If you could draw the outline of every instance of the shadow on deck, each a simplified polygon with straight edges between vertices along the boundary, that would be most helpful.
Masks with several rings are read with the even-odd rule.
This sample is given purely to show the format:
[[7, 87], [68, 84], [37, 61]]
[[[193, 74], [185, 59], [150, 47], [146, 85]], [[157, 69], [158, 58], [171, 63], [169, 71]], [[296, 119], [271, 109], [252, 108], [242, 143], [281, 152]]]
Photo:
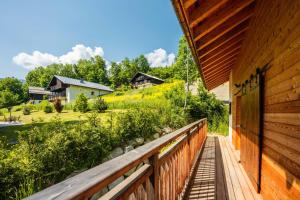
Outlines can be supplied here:
[[192, 180], [189, 188], [187, 192], [186, 199], [196, 200], [197, 199], [235, 199], [242, 200], [261, 199], [260, 195], [256, 193], [251, 183], [246, 174], [239, 161], [239, 157], [238, 152], [234, 150], [225, 137], [219, 136], [208, 136], [203, 150], [195, 169], [195, 174]]

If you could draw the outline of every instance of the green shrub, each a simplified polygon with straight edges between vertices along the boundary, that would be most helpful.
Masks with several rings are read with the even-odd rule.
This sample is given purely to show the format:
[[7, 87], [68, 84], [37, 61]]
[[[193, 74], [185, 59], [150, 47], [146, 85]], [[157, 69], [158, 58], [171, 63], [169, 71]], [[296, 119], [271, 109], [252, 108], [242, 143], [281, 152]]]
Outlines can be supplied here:
[[23, 108], [23, 115], [30, 115], [31, 113], [31, 109], [29, 107], [25, 106]]
[[77, 112], [77, 110], [83, 113], [87, 112], [88, 110], [88, 100], [86, 96], [82, 93], [79, 95], [78, 95], [75, 101], [75, 105], [74, 107]]
[[42, 110], [46, 113], [52, 113], [53, 112], [53, 108], [50, 104], [45, 106], [44, 105], [44, 110]]
[[94, 110], [100, 113], [103, 112], [108, 109], [108, 106], [106, 102], [100, 97], [98, 97], [98, 98], [94, 100], [93, 105], [93, 110]]
[[62, 109], [67, 110], [74, 110], [74, 102], [70, 102], [65, 104], [64, 103], [64, 108]]
[[69, 175], [76, 170], [86, 169], [94, 166], [100, 164], [102, 159], [112, 150], [111, 135], [106, 133], [109, 131], [96, 119], [92, 119], [98, 116], [90, 116], [91, 120], [96, 123], [87, 123], [73, 124], [63, 123], [59, 118], [55, 118], [51, 123], [43, 126], [39, 126], [20, 132], [17, 144], [8, 148], [7, 141], [0, 139], [0, 199], [20, 199], [32, 194], [37, 191], [63, 180]]
[[19, 106], [14, 106], [12, 110], [13, 111], [21, 111], [23, 109], [23, 105], [17, 105]]
[[61, 100], [62, 99], [57, 98], [56, 100], [55, 98], [53, 105], [54, 103], [54, 107], [57, 112], [60, 113], [62, 112], [64, 106], [62, 105]]
[[47, 100], [43, 100], [38, 104], [34, 105], [37, 110], [41, 110], [44, 111], [45, 107], [49, 105], [51, 103]]
[[121, 141], [124, 142], [128, 141], [137, 137], [149, 138], [150, 137], [156, 132], [156, 127], [160, 127], [159, 115], [157, 111], [150, 109], [131, 109], [121, 114], [117, 117], [117, 121], [116, 128], [117, 134], [120, 138]]

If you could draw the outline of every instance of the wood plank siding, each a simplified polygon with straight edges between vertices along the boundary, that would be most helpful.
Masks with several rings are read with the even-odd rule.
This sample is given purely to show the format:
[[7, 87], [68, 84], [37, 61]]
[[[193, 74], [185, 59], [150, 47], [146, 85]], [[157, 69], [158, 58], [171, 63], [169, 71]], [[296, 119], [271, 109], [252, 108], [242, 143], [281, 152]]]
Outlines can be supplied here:
[[239, 134], [240, 125], [239, 121], [243, 111], [240, 105], [240, 85], [250, 78], [251, 74], [256, 74], [257, 68], [267, 67], [264, 73], [264, 85], [262, 89], [262, 100], [260, 113], [262, 117], [262, 133], [261, 146], [262, 150], [260, 168], [261, 188], [260, 192], [265, 199], [300, 199], [300, 0], [258, 0], [254, 1], [244, 0], [197, 0], [193, 1], [185, 0], [173, 0], [173, 4], [182, 27], [187, 38], [207, 88], [211, 89], [229, 80], [230, 84], [232, 142], [237, 150], [241, 144]]
[[[236, 65], [232, 71], [232, 81], [233, 89], [232, 93], [234, 94], [238, 91], [233, 85], [240, 83], [249, 78], [249, 74], [255, 73], [256, 68], [261, 67], [268, 63], [270, 67], [265, 73], [264, 102], [263, 141], [261, 171], [261, 193], [264, 198], [269, 199], [300, 199], [300, 106], [300, 35], [300, 1], [288, 1], [274, 0], [272, 1], [257, 1], [256, 8], [252, 21], [239, 58]], [[237, 112], [236, 107], [232, 106], [233, 110], [233, 119]], [[236, 104], [236, 95], [232, 99], [234, 105]], [[235, 122], [232, 127], [235, 129]]]

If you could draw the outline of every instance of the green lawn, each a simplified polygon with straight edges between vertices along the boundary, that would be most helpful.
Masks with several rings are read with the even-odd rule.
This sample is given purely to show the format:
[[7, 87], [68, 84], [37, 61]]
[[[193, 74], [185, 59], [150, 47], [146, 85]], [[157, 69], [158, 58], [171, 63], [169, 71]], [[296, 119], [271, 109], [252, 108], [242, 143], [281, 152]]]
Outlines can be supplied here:
[[[20, 120], [24, 125], [11, 126], [5, 127], [0, 127], [0, 136], [6, 136], [9, 142], [10, 141], [14, 141], [16, 140], [18, 135], [18, 131], [28, 130], [36, 126], [42, 126], [47, 123], [51, 122], [51, 121], [55, 116], [59, 116], [63, 122], [70, 123], [75, 123], [81, 120], [86, 120], [88, 115], [91, 113], [89, 112], [85, 113], [75, 112], [70, 110], [66, 110], [61, 113], [59, 113], [59, 114], [55, 112], [46, 114], [45, 112], [41, 111], [35, 111], [33, 112], [29, 115], [23, 115], [22, 111], [20, 111], [12, 112], [12, 115], [16, 116], [20, 116]], [[104, 113], [100, 113], [98, 114], [101, 119], [101, 120], [105, 121], [106, 120], [110, 117], [110, 113], [113, 112], [119, 112], [119, 110], [115, 110], [111, 111], [108, 111]], [[0, 121], [4, 121], [4, 117], [0, 115]], [[6, 116], [8, 116], [8, 113], [6, 113]]]

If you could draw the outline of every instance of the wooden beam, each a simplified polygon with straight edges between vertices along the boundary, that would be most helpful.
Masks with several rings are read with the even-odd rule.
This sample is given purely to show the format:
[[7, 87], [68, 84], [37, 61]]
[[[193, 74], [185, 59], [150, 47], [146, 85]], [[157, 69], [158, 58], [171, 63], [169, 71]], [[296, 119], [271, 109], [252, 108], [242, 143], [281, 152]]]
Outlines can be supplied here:
[[219, 68], [214, 69], [208, 72], [204, 73], [204, 78], [208, 78], [209, 77], [213, 74], [218, 74], [224, 71], [224, 70], [231, 69], [232, 69], [232, 68], [235, 64], [235, 60], [229, 63], [219, 67]]
[[217, 80], [213, 81], [207, 81], [207, 84], [211, 86], [217, 84], [222, 83], [224, 81], [228, 80], [229, 77], [225, 77], [225, 76]]
[[183, 4], [184, 4], [184, 7], [186, 11], [189, 7], [190, 7], [196, 2], [198, 1], [196, 0], [185, 0]]
[[[203, 52], [204, 50], [208, 48], [209, 49], [213, 49], [215, 47], [221, 46], [221, 45], [229, 40], [231, 40], [233, 38], [238, 37], [241, 33], [245, 32], [248, 28], [247, 26], [245, 29], [241, 30], [238, 32], [234, 34], [231, 33], [231, 31], [228, 33], [227, 33], [220, 38], [219, 38], [208, 46], [203, 48], [201, 48], [197, 46], [196, 47], [199, 52], [198, 54], [201, 55], [200, 53]], [[202, 49], [203, 51], [201, 51]]]
[[205, 44], [201, 42], [203, 41], [199, 41], [195, 43], [196, 48], [199, 50], [201, 50], [208, 46], [209, 44], [220, 43], [228, 38], [246, 30], [249, 28], [248, 24], [244, 24], [244, 23], [232, 29], [228, 32], [223, 35], [217, 39], [213, 41], [208, 44]]
[[226, 65], [225, 65], [221, 68], [220, 68], [217, 70], [211, 71], [204, 74], [204, 77], [207, 78], [211, 76], [213, 74], [218, 74], [216, 73], [220, 72], [224, 70], [228, 70], [226, 69], [232, 68], [232, 66], [236, 63], [234, 61], [230, 63]]
[[226, 71], [231, 70], [233, 65], [234, 65], [234, 63], [230, 63], [232, 64], [229, 64], [225, 66], [223, 66], [225, 67], [213, 73], [208, 73], [207, 75], [207, 73], [203, 76], [205, 76], [205, 79], [209, 80], [211, 78], [215, 76], [217, 76], [225, 72]]
[[235, 41], [237, 42], [234, 42], [224, 47], [225, 48], [218, 49], [215, 51], [214, 51], [208, 55], [204, 56], [201, 60], [199, 57], [201, 63], [203, 63], [203, 64], [208, 61], [214, 59], [218, 58], [219, 56], [224, 54], [225, 53], [229, 51], [231, 51], [231, 49], [235, 49], [242, 46], [241, 42], [239, 41]]
[[245, 32], [246, 31], [242, 31], [238, 33], [237, 33], [234, 35], [232, 35], [227, 38], [223, 38], [223, 40], [213, 42], [213, 43], [201, 50], [199, 49], [197, 49], [198, 53], [198, 56], [201, 58], [214, 51], [220, 49], [224, 48], [231, 43], [235, 41], [240, 41], [242, 42], [244, 38]]
[[207, 87], [209, 91], [210, 90], [211, 90], [228, 81], [229, 81], [229, 77], [227, 78], [224, 77], [224, 79], [218, 81], [211, 84]]
[[228, 75], [226, 74], [231, 71], [231, 67], [228, 68], [223, 70], [218, 72], [218, 73], [211, 75], [205, 78], [207, 81], [215, 80], [220, 77]]
[[226, 21], [228, 19], [233, 16], [240, 11], [251, 4], [254, 0], [231, 0], [226, 3], [225, 7], [217, 12], [212, 16], [198, 25], [194, 27], [192, 32], [195, 41], [212, 31], [215, 28]]
[[218, 85], [223, 83], [229, 80], [229, 76], [227, 77], [224, 76], [224, 77], [212, 82], [208, 82], [206, 83], [210, 86]]
[[189, 19], [189, 25], [192, 29], [194, 27], [200, 22], [222, 7], [224, 6], [224, 4], [229, 0], [203, 0], [205, 1], [201, 1], [199, 5], [193, 10], [191, 12], [188, 17]]
[[220, 77], [220, 78], [212, 82], [210, 81], [206, 81], [206, 83], [208, 87], [208, 88], [212, 88], [220, 85], [225, 82], [229, 80], [229, 74], [226, 76]]
[[201, 64], [204, 65], [209, 65], [215, 63], [224, 58], [226, 58], [226, 57], [240, 52], [241, 47], [240, 45], [236, 47], [229, 50], [223, 54], [216, 58], [212, 60], [207, 60], [203, 62], [200, 61]]
[[203, 73], [207, 73], [215, 71], [218, 71], [222, 69], [223, 67], [233, 63], [237, 60], [237, 58], [233, 58], [233, 59], [227, 61], [219, 65], [217, 65], [213, 67], [209, 68], [204, 71], [203, 72]]
[[202, 65], [202, 70], [205, 71], [205, 69], [211, 68], [217, 66], [218, 66], [230, 60], [231, 60], [236, 57], [239, 53], [240, 52], [236, 52], [233, 54], [229, 55], [223, 59], [217, 62], [206, 65]]
[[234, 28], [238, 26], [242, 26], [242, 24], [245, 24], [245, 26], [248, 26], [250, 17], [253, 15], [254, 8], [254, 4], [251, 4], [251, 5], [245, 8], [235, 15], [233, 16], [217, 27], [208, 34], [200, 38], [200, 37], [197, 38], [193, 41], [198, 42], [196, 41], [200, 40], [200, 45], [206, 46], [214, 41], [220, 37]]

